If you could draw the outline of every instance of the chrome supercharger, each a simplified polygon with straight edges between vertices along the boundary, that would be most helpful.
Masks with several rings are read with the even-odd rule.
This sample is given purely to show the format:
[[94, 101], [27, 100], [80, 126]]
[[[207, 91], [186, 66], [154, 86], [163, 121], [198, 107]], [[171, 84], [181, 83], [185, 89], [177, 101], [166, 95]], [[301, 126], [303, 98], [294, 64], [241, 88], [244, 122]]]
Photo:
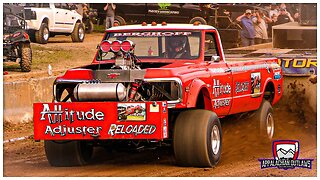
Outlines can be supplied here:
[[96, 83], [88, 83], [88, 82], [77, 84], [73, 91], [73, 95], [77, 101], [123, 101], [128, 100], [126, 97], [134, 97], [136, 91], [140, 84], [135, 81], [142, 81], [146, 72], [145, 70], [141, 70], [140, 67], [135, 64], [136, 58], [133, 53], [134, 43], [128, 40], [122, 41], [117, 40], [112, 42], [108, 41], [103, 41], [100, 45], [100, 50], [105, 53], [109, 52], [114, 53], [115, 65], [110, 69], [98, 69], [93, 71], [93, 75], [94, 79], [99, 81]]

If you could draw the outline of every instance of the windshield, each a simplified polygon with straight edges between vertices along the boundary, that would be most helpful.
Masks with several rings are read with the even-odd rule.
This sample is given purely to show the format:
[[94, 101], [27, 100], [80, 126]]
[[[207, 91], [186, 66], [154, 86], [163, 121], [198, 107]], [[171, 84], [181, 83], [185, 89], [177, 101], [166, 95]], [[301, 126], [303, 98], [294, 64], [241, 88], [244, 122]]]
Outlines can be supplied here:
[[29, 7], [42, 8], [49, 8], [50, 7], [49, 3], [21, 3], [19, 4], [25, 7]]
[[[200, 31], [196, 32], [184, 31], [149, 31], [147, 32], [137, 32], [115, 33], [109, 33], [105, 36], [104, 40], [108, 40], [111, 42], [117, 40], [121, 41], [128, 40], [132, 41], [135, 44], [134, 53], [139, 59], [149, 58], [147, 59], [196, 59], [199, 57], [200, 47]], [[107, 53], [102, 53], [101, 56], [97, 56], [97, 60], [108, 60], [114, 57], [114, 52], [109, 52]]]

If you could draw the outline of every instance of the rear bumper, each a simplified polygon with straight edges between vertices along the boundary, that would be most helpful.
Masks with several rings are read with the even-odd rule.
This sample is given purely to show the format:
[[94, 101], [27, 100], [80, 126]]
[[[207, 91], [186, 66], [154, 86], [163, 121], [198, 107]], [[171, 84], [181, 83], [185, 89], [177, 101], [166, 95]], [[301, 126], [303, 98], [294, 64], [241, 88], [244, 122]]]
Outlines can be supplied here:
[[167, 102], [136, 102], [132, 103], [104, 102], [75, 102], [71, 103], [34, 103], [34, 140], [83, 140], [98, 139], [102, 140], [107, 139], [137, 139], [162, 140], [168, 137], [168, 113]]

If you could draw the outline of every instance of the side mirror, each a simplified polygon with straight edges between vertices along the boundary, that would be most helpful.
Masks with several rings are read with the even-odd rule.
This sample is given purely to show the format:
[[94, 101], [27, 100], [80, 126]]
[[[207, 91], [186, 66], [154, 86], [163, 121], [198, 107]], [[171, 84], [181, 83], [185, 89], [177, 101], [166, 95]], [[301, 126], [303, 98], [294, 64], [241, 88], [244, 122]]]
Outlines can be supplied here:
[[216, 56], [214, 54], [211, 58], [211, 61], [216, 62], [220, 62], [220, 56]]

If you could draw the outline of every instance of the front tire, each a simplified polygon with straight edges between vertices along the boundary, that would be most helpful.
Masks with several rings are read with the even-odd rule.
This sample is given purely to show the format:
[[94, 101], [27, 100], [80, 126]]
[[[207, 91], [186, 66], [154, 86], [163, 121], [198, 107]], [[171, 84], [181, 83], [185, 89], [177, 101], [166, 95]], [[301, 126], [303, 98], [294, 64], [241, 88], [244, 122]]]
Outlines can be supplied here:
[[83, 42], [85, 37], [85, 29], [83, 23], [76, 23], [73, 31], [71, 35], [71, 37], [73, 42]]
[[22, 43], [21, 48], [21, 59], [20, 63], [21, 71], [24, 72], [29, 72], [31, 71], [32, 59], [32, 52], [31, 48], [30, 43]]
[[90, 145], [88, 141], [44, 141], [45, 152], [48, 160], [51, 166], [64, 167], [77, 166], [81, 166], [87, 164], [89, 159], [91, 158], [93, 151], [93, 147], [94, 146]]
[[49, 29], [47, 24], [46, 23], [42, 23], [39, 30], [35, 31], [35, 38], [36, 42], [42, 44], [46, 44], [48, 42], [50, 35]]
[[199, 110], [191, 110], [185, 111], [180, 113], [176, 120], [174, 129], [173, 142], [174, 152], [177, 164], [181, 166], [208, 167], [212, 167], [216, 165], [219, 161], [221, 156], [222, 140], [222, 136], [221, 125], [219, 120], [216, 114], [210, 111], [206, 110]]

